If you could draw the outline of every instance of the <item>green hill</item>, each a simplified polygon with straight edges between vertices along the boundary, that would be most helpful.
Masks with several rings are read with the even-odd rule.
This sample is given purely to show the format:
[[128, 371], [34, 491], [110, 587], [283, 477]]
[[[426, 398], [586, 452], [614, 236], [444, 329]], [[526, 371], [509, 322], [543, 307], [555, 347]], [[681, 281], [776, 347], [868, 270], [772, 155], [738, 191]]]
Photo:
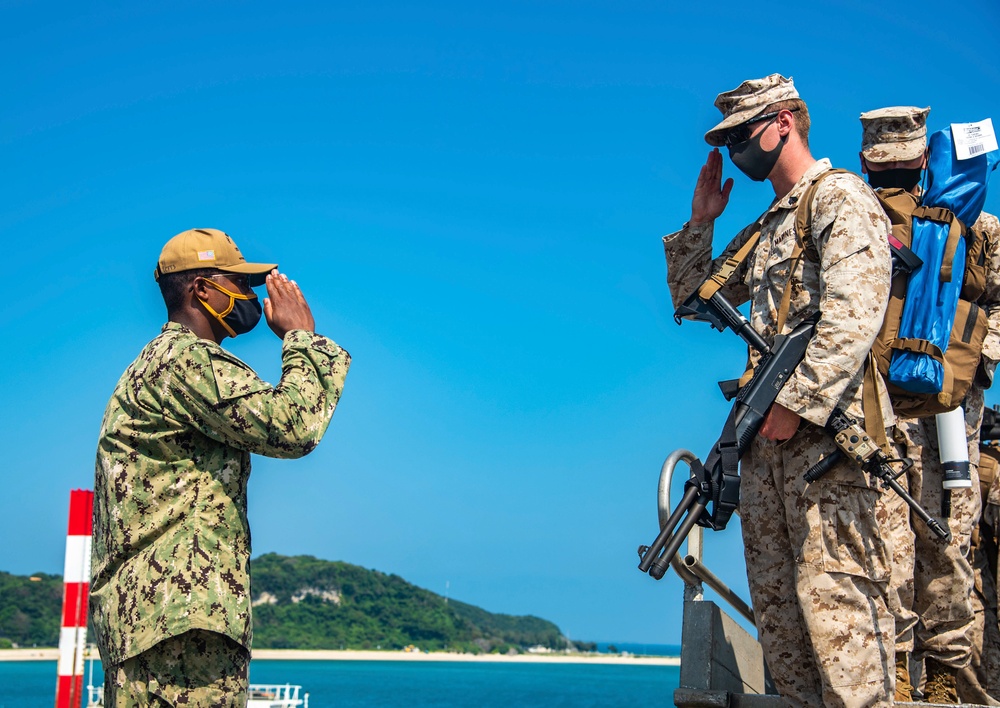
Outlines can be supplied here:
[[558, 649], [568, 644], [555, 624], [535, 617], [517, 617], [490, 613], [476, 607], [442, 597], [413, 585], [398, 577], [340, 562], [323, 561], [309, 556], [286, 557], [269, 553], [252, 562], [252, 582], [254, 606], [254, 646], [262, 648], [368, 648], [397, 649], [411, 644], [430, 650], [450, 648], [467, 651], [503, 651], [537, 645]]
[[9, 648], [13, 643], [22, 646], [56, 646], [58, 642], [63, 587], [62, 576], [39, 573], [32, 576], [19, 576], [0, 571], [0, 648]]
[[[569, 643], [554, 623], [534, 617], [495, 614], [455, 600], [450, 600], [406, 582], [401, 577], [341, 562], [324, 561], [310, 556], [289, 557], [268, 553], [251, 561], [255, 648], [341, 649], [399, 649], [412, 644], [426, 650], [448, 649], [472, 652], [505, 652], [540, 645], [554, 649], [566, 648]], [[0, 572], [0, 646], [56, 646], [58, 638], [62, 585], [60, 576], [38, 574], [32, 578]]]

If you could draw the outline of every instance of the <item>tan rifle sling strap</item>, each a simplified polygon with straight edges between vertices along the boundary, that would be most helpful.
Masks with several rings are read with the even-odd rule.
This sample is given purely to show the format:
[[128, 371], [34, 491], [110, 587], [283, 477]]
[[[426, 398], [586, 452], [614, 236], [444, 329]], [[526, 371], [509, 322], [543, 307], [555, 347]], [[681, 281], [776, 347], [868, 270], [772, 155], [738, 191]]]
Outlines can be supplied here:
[[755, 226], [753, 234], [748, 239], [734, 254], [725, 261], [718, 271], [705, 280], [699, 289], [698, 294], [701, 299], [707, 302], [720, 289], [724, 286], [757, 245], [760, 238], [761, 226], [759, 221]]
[[[779, 321], [784, 322], [782, 314], [787, 318], [787, 311], [790, 305], [791, 277], [798, 265], [798, 260], [803, 252], [808, 252], [811, 259], [819, 264], [820, 258], [812, 236], [812, 202], [820, 182], [833, 174], [851, 174], [847, 169], [833, 168], [818, 175], [806, 189], [799, 201], [795, 220], [796, 248], [794, 253], [796, 257], [783, 293], [779, 314]], [[886, 454], [893, 456], [886, 434], [885, 421], [880, 400], [878, 381], [879, 374], [875, 356], [870, 350], [867, 357], [862, 388], [862, 409], [864, 413], [864, 426], [867, 433], [882, 449]]]

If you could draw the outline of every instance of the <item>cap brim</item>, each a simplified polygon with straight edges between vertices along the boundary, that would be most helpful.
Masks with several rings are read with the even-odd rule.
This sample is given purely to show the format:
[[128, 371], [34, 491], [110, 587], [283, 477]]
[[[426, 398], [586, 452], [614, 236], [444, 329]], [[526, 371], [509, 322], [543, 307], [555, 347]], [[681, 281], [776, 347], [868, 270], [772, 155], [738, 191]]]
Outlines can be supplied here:
[[725, 143], [725, 136], [729, 131], [737, 126], [747, 122], [766, 111], [767, 106], [757, 106], [749, 109], [731, 114], [705, 134], [704, 138], [707, 143], [715, 147], [722, 147]]
[[869, 147], [862, 150], [862, 156], [868, 161], [877, 163], [890, 162], [905, 162], [919, 158], [924, 154], [927, 142], [923, 139], [902, 142], [880, 143]]
[[248, 280], [251, 287], [256, 287], [264, 284], [267, 274], [277, 268], [277, 264], [247, 263], [244, 263], [232, 266], [222, 267], [217, 266], [217, 270], [248, 275]]

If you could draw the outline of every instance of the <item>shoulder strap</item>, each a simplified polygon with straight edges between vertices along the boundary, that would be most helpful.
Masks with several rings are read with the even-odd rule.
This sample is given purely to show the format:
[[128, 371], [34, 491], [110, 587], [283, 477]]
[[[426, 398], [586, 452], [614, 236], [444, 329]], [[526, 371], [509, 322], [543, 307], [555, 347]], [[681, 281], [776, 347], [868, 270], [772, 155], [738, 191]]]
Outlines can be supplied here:
[[851, 174], [848, 170], [841, 168], [832, 168], [819, 174], [812, 180], [799, 200], [796, 213], [795, 228], [796, 237], [803, 249], [807, 251], [812, 260], [819, 261], [819, 255], [812, 237], [812, 227], [811, 222], [813, 210], [812, 203], [820, 182], [830, 176], [837, 174]]
[[722, 287], [726, 284], [738, 268], [746, 259], [749, 254], [758, 244], [761, 230], [760, 221], [755, 225], [753, 234], [734, 254], [725, 261], [718, 271], [708, 278], [700, 287], [698, 293], [700, 298], [707, 301]]
[[796, 245], [792, 255], [792, 262], [788, 278], [783, 291], [776, 322], [777, 333], [781, 333], [784, 327], [790, 307], [791, 287], [791, 279], [798, 267], [803, 253], [807, 253], [811, 260], [818, 263], [820, 259], [818, 251], [812, 238], [812, 203], [819, 184], [824, 179], [835, 174], [849, 172], [839, 168], [831, 168], [814, 177], [798, 201], [795, 218], [795, 229]]
[[917, 206], [913, 211], [913, 218], [919, 217], [928, 220], [949, 224], [949, 233], [946, 243], [940, 274], [940, 282], [949, 282], [952, 278], [954, 257], [958, 242], [963, 234], [963, 225], [949, 209], [942, 207]]

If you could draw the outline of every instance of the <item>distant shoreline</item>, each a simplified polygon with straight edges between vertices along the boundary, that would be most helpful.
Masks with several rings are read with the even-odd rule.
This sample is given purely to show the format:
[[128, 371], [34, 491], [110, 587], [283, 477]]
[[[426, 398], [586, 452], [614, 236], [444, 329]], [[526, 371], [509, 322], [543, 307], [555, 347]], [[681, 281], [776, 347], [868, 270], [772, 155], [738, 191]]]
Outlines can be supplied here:
[[[554, 663], [679, 666], [681, 658], [674, 656], [638, 656], [630, 654], [569, 654], [557, 653], [508, 655], [492, 654], [465, 654], [450, 652], [409, 652], [401, 651], [256, 649], [252, 658], [263, 660], [375, 661], [499, 662], [520, 663]], [[58, 661], [58, 648], [32, 648], [28, 649], [0, 649], [0, 661]]]

